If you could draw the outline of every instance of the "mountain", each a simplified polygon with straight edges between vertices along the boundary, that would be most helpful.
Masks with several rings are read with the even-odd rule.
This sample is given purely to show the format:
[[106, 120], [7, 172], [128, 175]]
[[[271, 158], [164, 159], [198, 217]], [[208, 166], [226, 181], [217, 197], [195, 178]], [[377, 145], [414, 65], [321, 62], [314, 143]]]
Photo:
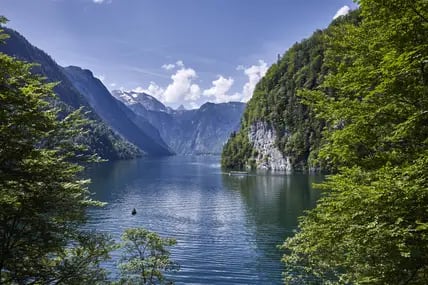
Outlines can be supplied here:
[[128, 106], [134, 113], [147, 119], [159, 132], [161, 136], [168, 146], [175, 152], [179, 154], [217, 154], [221, 153], [223, 145], [227, 140], [231, 133], [239, 130], [239, 123], [246, 104], [238, 102], [223, 103], [219, 104], [207, 103], [203, 105], [198, 109], [188, 110], [181, 108], [174, 110], [164, 105], [155, 98], [143, 92], [126, 91], [114, 90], [111, 94]]
[[[110, 126], [118, 133], [129, 141], [137, 146], [147, 154], [159, 156], [164, 155], [171, 155], [172, 153], [164, 142], [160, 136], [158, 131], [148, 122], [144, 118], [137, 116], [122, 103], [113, 97], [100, 80], [94, 77], [91, 71], [82, 69], [75, 66], [70, 66], [62, 69], [64, 73], [77, 89], [84, 97], [92, 108], [101, 118], [105, 122]], [[155, 107], [154, 104], [148, 106]]]
[[316, 160], [322, 137], [322, 131], [325, 125], [324, 121], [317, 119], [313, 113], [300, 100], [298, 92], [305, 89], [314, 90], [323, 82], [329, 71], [324, 63], [324, 56], [327, 50], [327, 35], [330, 30], [343, 23], [357, 21], [356, 13], [351, 13], [347, 16], [338, 18], [325, 30], [318, 30], [311, 37], [293, 45], [278, 61], [270, 67], [266, 74], [257, 85], [251, 99], [248, 103], [243, 115], [240, 131], [233, 134], [225, 145], [222, 154], [222, 166], [226, 168], [253, 168], [285, 171], [319, 169]]
[[124, 159], [133, 158], [141, 155], [141, 151], [135, 146], [124, 140], [121, 136], [117, 134], [106, 124], [101, 119], [67, 77], [64, 73], [63, 69], [47, 54], [29, 43], [24, 37], [14, 30], [4, 27], [2, 27], [9, 37], [4, 44], [0, 44], [0, 52], [10, 55], [24, 61], [38, 64], [32, 68], [32, 72], [37, 73], [45, 77], [48, 82], [59, 82], [54, 88], [54, 91], [58, 97], [53, 103], [61, 108], [61, 113], [64, 115], [82, 107], [89, 112], [88, 118], [92, 120], [88, 127], [88, 134], [83, 134], [78, 138], [83, 144], [87, 145], [91, 153], [96, 153], [101, 157], [107, 159]]
[[129, 106], [139, 104], [143, 106], [146, 110], [150, 111], [169, 112], [173, 109], [168, 108], [155, 98], [143, 92], [127, 91], [121, 91], [115, 90], [111, 92], [122, 101]]
[[187, 109], [184, 107], [185, 106], [181, 104], [176, 110], [179, 111], [184, 111]]

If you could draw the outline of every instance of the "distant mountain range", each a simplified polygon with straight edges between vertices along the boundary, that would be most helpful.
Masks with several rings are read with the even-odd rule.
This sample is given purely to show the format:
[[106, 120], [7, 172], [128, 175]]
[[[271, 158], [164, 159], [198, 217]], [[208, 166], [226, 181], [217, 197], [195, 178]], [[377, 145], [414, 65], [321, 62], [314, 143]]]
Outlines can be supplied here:
[[165, 106], [155, 98], [145, 93], [139, 92], [114, 90], [112, 95], [123, 102], [135, 113], [143, 117], [153, 125], [159, 131], [162, 138], [174, 152], [181, 154], [217, 154], [221, 153], [223, 145], [227, 140], [231, 133], [239, 129], [240, 119], [245, 107], [245, 103], [235, 102], [223, 103], [219, 104], [207, 103], [203, 104], [199, 109], [187, 110], [182, 106], [175, 110]]
[[132, 158], [143, 154], [157, 156], [176, 154], [219, 154], [226, 140], [232, 132], [238, 130], [241, 116], [244, 110], [245, 104], [236, 102], [219, 104], [207, 103], [194, 110], [185, 110], [182, 106], [177, 111], [166, 106], [150, 95], [131, 91], [114, 91], [110, 93], [100, 80], [94, 77], [91, 71], [74, 66], [61, 67], [46, 53], [30, 44], [24, 37], [14, 30], [2, 27], [10, 37], [5, 44], [0, 44], [0, 51], [24, 61], [38, 63], [33, 68], [33, 72], [43, 75], [50, 82], [59, 82], [54, 90], [58, 97], [55, 104], [60, 106], [65, 114], [82, 107], [87, 111], [92, 122], [88, 128], [89, 134], [81, 138], [84, 143], [89, 146], [90, 150], [97, 153], [103, 158], [112, 159]]

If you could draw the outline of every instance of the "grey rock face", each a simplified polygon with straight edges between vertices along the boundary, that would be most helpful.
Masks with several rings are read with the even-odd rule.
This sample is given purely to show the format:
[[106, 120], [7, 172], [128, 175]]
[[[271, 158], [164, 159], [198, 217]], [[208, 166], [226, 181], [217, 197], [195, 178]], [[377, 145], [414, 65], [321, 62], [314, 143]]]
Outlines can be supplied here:
[[257, 152], [256, 163], [256, 167], [260, 169], [291, 172], [292, 170], [292, 166], [289, 157], [284, 157], [280, 151], [275, 144], [275, 141], [277, 137], [275, 130], [271, 125], [266, 122], [261, 121], [257, 121], [251, 125], [248, 135], [249, 140], [253, 147]]

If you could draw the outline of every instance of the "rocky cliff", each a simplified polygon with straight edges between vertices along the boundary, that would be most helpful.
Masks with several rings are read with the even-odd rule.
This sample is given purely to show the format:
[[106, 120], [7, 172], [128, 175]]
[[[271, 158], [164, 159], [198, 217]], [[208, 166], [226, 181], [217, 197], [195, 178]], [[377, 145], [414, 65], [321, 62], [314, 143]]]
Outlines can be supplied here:
[[255, 151], [254, 162], [256, 168], [260, 169], [291, 172], [292, 168], [290, 157], [283, 155], [276, 144], [278, 137], [275, 130], [269, 123], [261, 121], [257, 121], [252, 124], [249, 129], [248, 136], [249, 141]]
[[[324, 121], [317, 119], [314, 114], [301, 100], [299, 93], [305, 90], [315, 90], [322, 84], [329, 72], [324, 61], [324, 56], [328, 49], [328, 35], [330, 30], [336, 28], [345, 23], [357, 21], [357, 13], [351, 13], [347, 16], [338, 18], [325, 31], [318, 30], [309, 38], [295, 44], [269, 68], [266, 74], [257, 85], [251, 99], [248, 103], [243, 115], [240, 131], [231, 135], [222, 152], [222, 166], [226, 168], [261, 168], [277, 170], [307, 170], [320, 169], [317, 160], [318, 150], [321, 143], [323, 129], [325, 125]], [[334, 90], [330, 91], [334, 97]]]

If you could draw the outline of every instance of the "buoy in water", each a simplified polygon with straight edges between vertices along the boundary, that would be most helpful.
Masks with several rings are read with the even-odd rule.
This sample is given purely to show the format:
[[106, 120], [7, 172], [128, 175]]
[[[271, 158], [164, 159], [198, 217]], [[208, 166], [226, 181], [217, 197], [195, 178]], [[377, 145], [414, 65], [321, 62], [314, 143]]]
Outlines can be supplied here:
[[137, 212], [135, 208], [134, 207], [131, 213], [132, 215], [136, 215]]

